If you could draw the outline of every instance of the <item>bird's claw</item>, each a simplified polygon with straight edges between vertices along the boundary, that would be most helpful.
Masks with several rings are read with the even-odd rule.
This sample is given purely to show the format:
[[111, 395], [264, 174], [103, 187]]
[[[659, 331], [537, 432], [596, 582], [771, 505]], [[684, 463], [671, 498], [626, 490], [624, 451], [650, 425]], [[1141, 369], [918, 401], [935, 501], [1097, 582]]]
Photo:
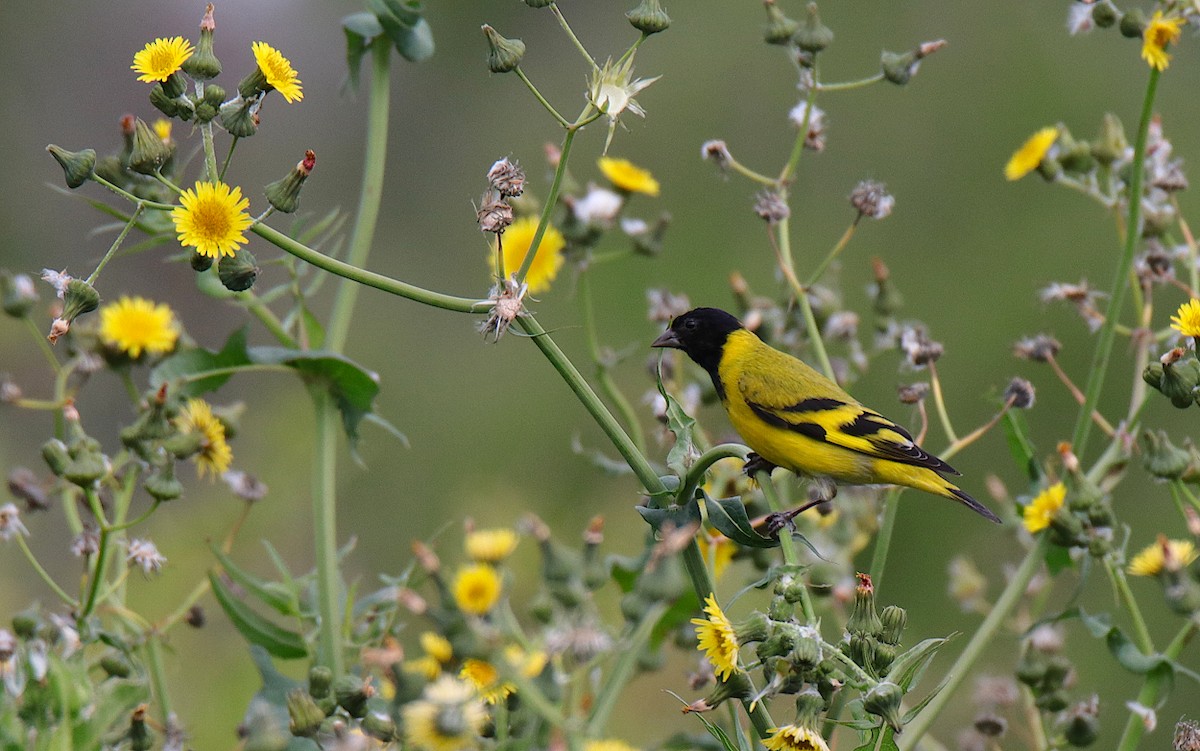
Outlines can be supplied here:
[[743, 467], [743, 472], [749, 477], [753, 479], [758, 472], [765, 472], [769, 476], [774, 469], [778, 466], [765, 459], [757, 453], [752, 452], [747, 455], [745, 463]]
[[777, 537], [779, 532], [786, 528], [793, 533], [797, 532], [794, 520], [796, 512], [777, 512], [767, 515], [765, 521], [766, 530], [769, 536], [773, 538]]

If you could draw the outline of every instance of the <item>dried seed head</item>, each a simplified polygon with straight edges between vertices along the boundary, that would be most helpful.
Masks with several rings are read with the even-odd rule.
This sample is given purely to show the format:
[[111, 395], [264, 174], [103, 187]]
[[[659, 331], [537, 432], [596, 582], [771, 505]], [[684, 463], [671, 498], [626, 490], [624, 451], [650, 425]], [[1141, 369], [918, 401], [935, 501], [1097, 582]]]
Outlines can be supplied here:
[[249, 473], [238, 470], [229, 470], [222, 475], [222, 479], [234, 494], [245, 501], [252, 502], [258, 501], [265, 497], [268, 491], [267, 485]]
[[33, 471], [24, 467], [16, 467], [8, 474], [8, 489], [13, 496], [25, 502], [26, 510], [31, 512], [49, 509], [45, 489]]
[[803, 100], [789, 111], [788, 117], [795, 127], [804, 128], [807, 119], [807, 129], [805, 137], [805, 148], [817, 152], [823, 151], [825, 144], [826, 116], [824, 111], [814, 105], [810, 110], [807, 100]]
[[1003, 736], [1007, 728], [1007, 721], [1001, 716], [992, 712], [984, 712], [975, 718], [973, 725], [976, 731], [985, 737], [994, 738], [999, 738]]
[[0, 507], [0, 541], [7, 541], [16, 536], [26, 537], [29, 533], [28, 530], [20, 520], [20, 512], [17, 506], [12, 503], [8, 503]]
[[724, 173], [733, 160], [730, 152], [724, 140], [710, 140], [703, 143], [701, 147], [701, 156], [704, 159], [713, 161]]
[[127, 561], [131, 564], [140, 567], [145, 575], [159, 572], [167, 562], [166, 558], [160, 554], [156, 547], [151, 541], [142, 539], [131, 539], [127, 546]]
[[754, 210], [758, 216], [773, 225], [789, 217], [790, 209], [787, 204], [777, 192], [770, 190], [764, 190], [757, 195]]
[[1171, 255], [1158, 239], [1151, 239], [1146, 242], [1145, 250], [1135, 259], [1135, 271], [1144, 284], [1170, 282], [1174, 277], [1173, 260]]
[[824, 334], [827, 339], [836, 340], [849, 340], [856, 337], [860, 320], [858, 314], [852, 311], [838, 311], [829, 316], [824, 327]]
[[924, 328], [920, 326], [905, 326], [900, 333], [899, 345], [912, 367], [920, 368], [938, 360], [944, 353], [944, 346], [940, 343], [929, 338]]
[[1018, 409], [1029, 409], [1034, 405], [1035, 399], [1035, 389], [1031, 382], [1022, 378], [1016, 377], [1011, 380], [1004, 393], [1003, 397], [1006, 403], [1010, 403], [1013, 408]]
[[1038, 334], [1032, 337], [1026, 337], [1013, 344], [1013, 353], [1017, 358], [1038, 362], [1046, 362], [1055, 357], [1061, 348], [1061, 343], [1048, 334]]
[[83, 558], [89, 557], [98, 552], [99, 546], [99, 537], [98, 532], [94, 527], [86, 526], [72, 541], [70, 549], [73, 556]]
[[900, 402], [904, 404], [916, 404], [924, 400], [930, 389], [929, 383], [924, 382], [914, 382], [916, 383], [898, 386], [898, 397]]
[[858, 211], [860, 215], [879, 220], [889, 216], [894, 206], [895, 198], [886, 191], [886, 185], [881, 182], [870, 180], [866, 180], [859, 183], [851, 193], [849, 199], [852, 206]]
[[495, 343], [504, 335], [517, 317], [529, 314], [524, 305], [524, 299], [528, 291], [528, 284], [518, 284], [514, 275], [493, 288], [489, 297], [492, 307], [487, 318], [479, 326], [479, 330], [486, 338], [490, 333]]
[[481, 200], [481, 205], [477, 212], [477, 221], [481, 230], [486, 233], [501, 233], [512, 224], [514, 217], [513, 209], [506, 201], [501, 198], [495, 190], [489, 190]]
[[525, 179], [525, 172], [520, 166], [506, 158], [502, 158], [494, 163], [487, 173], [487, 177], [492, 188], [496, 190], [502, 198], [519, 197], [523, 192]]

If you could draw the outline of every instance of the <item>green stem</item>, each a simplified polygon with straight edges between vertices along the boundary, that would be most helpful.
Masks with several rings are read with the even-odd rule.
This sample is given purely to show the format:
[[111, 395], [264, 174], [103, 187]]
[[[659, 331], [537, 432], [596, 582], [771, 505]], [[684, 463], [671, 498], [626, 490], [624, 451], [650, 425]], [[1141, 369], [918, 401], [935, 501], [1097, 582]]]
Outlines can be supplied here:
[[941, 383], [937, 373], [935, 363], [931, 361], [928, 365], [935, 409], [944, 430], [950, 443], [954, 444], [959, 440], [951, 424], [945, 402]]
[[166, 728], [171, 712], [171, 705], [167, 689], [160, 642], [157, 634], [151, 633], [146, 635], [146, 640], [144, 646], [145, 657], [149, 670], [153, 693], [158, 705], [160, 722]]
[[845, 248], [854, 234], [863, 215], [861, 212], [856, 214], [855, 218], [843, 234], [839, 240], [810, 276], [808, 280], [804, 285], [806, 289], [816, 284], [832, 262], [836, 259]]
[[1145, 621], [1141, 613], [1140, 608], [1130, 589], [1124, 570], [1118, 566], [1111, 555], [1105, 558], [1105, 567], [1117, 597], [1128, 611], [1133, 622], [1135, 642], [1143, 654], [1149, 655], [1154, 653], [1154, 646]]
[[[1153, 708], [1158, 703], [1160, 692], [1171, 680], [1171, 671], [1153, 670], [1146, 675], [1136, 701], [1143, 706]], [[1133, 751], [1138, 745], [1145, 732], [1145, 724], [1139, 716], [1131, 712], [1117, 747], [1117, 751]], [[1177, 659], [1182, 650], [1195, 634], [1198, 626], [1195, 620], [1189, 620], [1181, 629], [1163, 653], [1164, 657], [1171, 660]]]
[[106, 264], [112, 259], [131, 230], [136, 224], [138, 218], [144, 209], [144, 202], [138, 201], [129, 219], [93, 272], [85, 281], [89, 285], [93, 284]]
[[588, 63], [591, 71], [597, 70], [598, 66], [571, 28], [556, 3], [552, 2], [549, 7], [559, 24], [563, 29], [575, 47]]
[[[210, 182], [220, 182], [222, 172], [218, 172], [215, 151], [213, 132], [213, 127], [211, 121], [200, 125], [200, 129], [202, 136], [206, 173]], [[203, 87], [198, 81], [197, 86], [198, 90]]]
[[1049, 534], [1041, 533], [987, 616], [950, 669], [940, 691], [926, 707], [904, 728], [904, 734], [898, 738], [904, 750], [914, 749], [943, 708], [951, 701], [959, 697], [957, 690], [986, 647], [992, 643], [1001, 626], [1023, 595], [1033, 577], [1040, 568], [1049, 545]]
[[655, 627], [667, 609], [667, 604], [660, 602], [649, 607], [637, 626], [617, 651], [619, 655], [597, 696], [586, 726], [587, 736], [593, 738], [604, 738], [604, 732], [617, 701], [628, 682], [634, 674], [639, 656], [649, 640]]
[[831, 92], [852, 90], [865, 87], [884, 80], [884, 74], [882, 72], [860, 79], [851, 81], [832, 83], [819, 83], [814, 87], [821, 92]]
[[582, 310], [583, 326], [590, 353], [596, 368], [596, 380], [601, 390], [616, 409], [629, 431], [631, 439], [638, 450], [644, 454], [646, 450], [645, 436], [637, 414], [628, 400], [617, 386], [611, 375], [608, 363], [602, 353], [598, 339], [590, 278], [590, 269], [584, 268], [579, 277], [579, 297]]
[[803, 153], [809, 130], [812, 113], [814, 109], [816, 93], [818, 89], [818, 76], [815, 60], [812, 69], [812, 74], [814, 85], [809, 88], [806, 98], [806, 111], [787, 163], [781, 172], [777, 181], [781, 185], [788, 183], [798, 167]]
[[571, 122], [561, 115], [545, 97], [540, 92], [519, 66], [514, 71], [543, 107], [565, 128], [571, 128]]
[[[759, 471], [756, 477], [771, 512], [778, 514], [784, 511], [774, 484], [768, 471]], [[799, 561], [790, 526], [786, 526], [778, 532], [785, 563], [791, 565], [798, 565]], [[805, 623], [811, 625], [816, 624], [816, 615], [807, 585], [801, 582], [801, 608], [805, 618]]]
[[156, 499], [147, 510], [132, 520], [116, 523], [108, 527], [108, 531], [112, 532], [125, 530], [138, 525], [146, 520], [156, 511], [160, 504]]
[[1148, 132], [1153, 115], [1153, 106], [1161, 71], [1151, 68], [1135, 142], [1128, 199], [1128, 216], [1126, 227], [1124, 251], [1115, 274], [1104, 321], [1099, 336], [1085, 391], [1085, 401], [1079, 413], [1073, 434], [1072, 447], [1076, 455], [1083, 459], [1092, 422], [1091, 416], [1097, 405], [1104, 381], [1115, 338], [1117, 322], [1123, 305], [1140, 233], [1141, 203]]
[[678, 504], [687, 503], [695, 494], [696, 489], [700, 486], [709, 468], [717, 462], [727, 458], [737, 458], [745, 460], [749, 452], [748, 448], [742, 444], [726, 443], [712, 447], [702, 453], [689, 468], [681, 484], [680, 492], [676, 496]]
[[549, 192], [544, 204], [538, 226], [529, 248], [516, 275], [518, 283], [524, 281], [529, 269], [533, 262], [546, 229], [549, 225], [551, 215], [555, 208], [567, 166], [571, 148], [577, 130], [573, 127], [568, 129], [562, 144], [559, 159]]
[[287, 331], [283, 324], [270, 308], [253, 292], [248, 290], [234, 295], [249, 313], [253, 315], [276, 339], [283, 347], [294, 348], [298, 345], [295, 340]]
[[40, 578], [63, 602], [72, 607], [76, 606], [76, 600], [58, 585], [37, 559], [29, 547], [23, 535], [18, 533], [14, 536], [21, 551]]
[[800, 305], [809, 338], [822, 371], [832, 381], [836, 381], [835, 374], [823, 342], [819, 328], [809, 299], [807, 294], [802, 294], [798, 301]]
[[91, 614], [96, 603], [108, 553], [110, 533], [103, 528], [98, 531], [98, 546], [95, 565], [92, 570], [88, 593], [83, 609], [77, 619], [81, 621]]
[[219, 173], [219, 180], [223, 181], [231, 162], [236, 146], [240, 139], [238, 136], [233, 136], [225, 159]]
[[98, 175], [92, 174], [91, 179], [101, 185], [132, 203], [139, 204], [151, 209], [170, 211], [177, 207], [175, 205], [141, 199]]
[[743, 165], [731, 156], [725, 166], [739, 174], [753, 181], [769, 187], [778, 187], [778, 183], [777, 179], [769, 177], [753, 170]]
[[319, 629], [317, 649], [317, 663], [329, 668], [336, 677], [344, 673], [344, 664], [340, 636], [341, 613], [340, 577], [337, 554], [336, 509], [336, 461], [339, 427], [338, 413], [327, 391], [315, 384], [310, 386], [315, 418], [315, 457], [312, 474], [312, 504]]
[[[384, 35], [379, 35], [371, 44], [373, 66], [369, 96], [366, 139], [358, 211], [351, 235], [347, 260], [352, 267], [364, 268], [371, 249], [381, 203], [386, 163], [390, 98], [390, 40]], [[359, 285], [346, 278], [340, 285], [330, 318], [326, 346], [334, 352], [343, 352], [349, 331]]]
[[489, 302], [433, 292], [353, 265], [330, 257], [303, 244], [264, 224], [258, 224], [250, 229], [257, 234], [293, 256], [324, 270], [339, 276], [382, 291], [434, 307], [464, 313], [483, 313], [489, 308]]
[[29, 330], [33, 335], [34, 340], [38, 343], [39, 348], [53, 371], [57, 374], [63, 367], [59, 362], [43, 331], [39, 328], [37, 323], [31, 317], [27, 316], [24, 319]]
[[881, 586], [889, 552], [891, 540], [898, 515], [899, 497], [902, 491], [900, 487], [894, 486], [883, 496], [884, 515], [877, 534], [869, 570], [873, 585], [878, 593]]

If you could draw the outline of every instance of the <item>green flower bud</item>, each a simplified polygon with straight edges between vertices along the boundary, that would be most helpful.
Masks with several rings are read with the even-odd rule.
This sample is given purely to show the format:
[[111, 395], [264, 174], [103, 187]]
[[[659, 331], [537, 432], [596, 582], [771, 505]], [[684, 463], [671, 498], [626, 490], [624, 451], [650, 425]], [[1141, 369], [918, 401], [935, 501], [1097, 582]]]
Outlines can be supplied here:
[[1065, 692], [1060, 689], [1055, 689], [1037, 696], [1034, 703], [1037, 708], [1047, 712], [1059, 712], [1066, 708], [1069, 704], [1069, 700]]
[[1180, 479], [1188, 467], [1191, 459], [1190, 453], [1172, 444], [1165, 430], [1147, 431], [1142, 436], [1144, 449], [1143, 454], [1143, 466], [1152, 475], [1161, 479]]
[[338, 705], [354, 718], [361, 718], [366, 715], [368, 699], [375, 694], [369, 680], [365, 682], [362, 678], [352, 675], [345, 675], [335, 681], [333, 685], [333, 692], [337, 700]]
[[286, 704], [290, 720], [289, 728], [293, 736], [310, 737], [315, 736], [326, 716], [310, 695], [300, 687], [287, 693]]
[[860, 572], [857, 576], [859, 582], [855, 592], [855, 603], [854, 610], [845, 627], [851, 635], [858, 634], [878, 637], [883, 631], [883, 625], [876, 610], [873, 584], [869, 576]]
[[863, 697], [863, 708], [869, 713], [881, 717], [893, 730], [898, 732], [902, 730], [900, 709], [903, 696], [903, 692], [898, 685], [889, 681], [883, 681], [870, 688]]
[[1058, 159], [1047, 155], [1042, 159], [1037, 168], [1038, 173], [1048, 182], [1053, 182], [1059, 178], [1063, 172], [1063, 168]]
[[739, 644], [744, 644], [760, 642], [769, 637], [771, 630], [771, 622], [767, 615], [757, 610], [751, 613], [744, 621], [734, 625], [734, 629]]
[[6, 269], [0, 269], [0, 306], [7, 315], [19, 319], [24, 318], [39, 299], [33, 279], [27, 274], [13, 274]]
[[215, 261], [212, 257], [193, 250], [189, 258], [189, 262], [192, 269], [199, 273], [205, 272], [212, 266]]
[[1032, 688], [1040, 685], [1046, 677], [1047, 671], [1047, 663], [1043, 654], [1027, 649], [1017, 665], [1015, 673], [1018, 680], [1022, 683]]
[[797, 30], [793, 38], [797, 46], [804, 51], [812, 53], [820, 52], [832, 44], [834, 36], [833, 31], [822, 23], [819, 16], [818, 7], [815, 2], [810, 2], [807, 6], [807, 15], [804, 25]]
[[197, 123], [202, 124], [209, 123], [218, 117], [219, 113], [219, 106], [211, 104], [202, 100], [195, 105], [194, 112], [195, 119]]
[[99, 442], [91, 438], [85, 438], [78, 441], [69, 448], [71, 458], [63, 469], [63, 477], [74, 484], [84, 488], [90, 488], [98, 480], [106, 475], [112, 466], [109, 460], [101, 451]]
[[79, 187], [90, 179], [93, 174], [97, 158], [94, 149], [86, 149], [76, 152], [70, 152], [54, 144], [50, 144], [45, 148], [63, 169], [66, 182], [69, 188], [74, 189]]
[[150, 104], [167, 117], [175, 117], [180, 115], [180, 100], [175, 97], [168, 96], [161, 83], [156, 83], [150, 90], [149, 98]]
[[768, 20], [763, 30], [763, 38], [768, 44], [779, 45], [790, 44], [799, 27], [799, 23], [785, 15], [778, 7], [775, 0], [764, 0]]
[[510, 72], [518, 67], [526, 51], [526, 45], [519, 39], [507, 39], [501, 35], [490, 25], [484, 24], [481, 28], [487, 38], [489, 50], [487, 60], [489, 70], [494, 73], [503, 73]]
[[805, 586], [802, 578], [803, 572], [799, 567], [789, 566], [780, 566], [776, 572], [777, 577], [773, 589], [775, 594], [782, 597], [790, 604], [795, 604], [803, 600], [805, 593]]
[[1096, 26], [1100, 28], [1108, 28], [1114, 25], [1119, 19], [1119, 13], [1113, 4], [1107, 0], [1100, 0], [1093, 4], [1091, 12], [1092, 19]]
[[876, 661], [876, 656], [878, 641], [875, 637], [859, 633], [850, 635], [848, 644], [843, 651], [857, 664], [867, 670], [871, 670]]
[[907, 613], [903, 608], [893, 605], [889, 605], [879, 614], [883, 629], [881, 640], [887, 644], [896, 645], [900, 643], [902, 633], [907, 621]]
[[362, 720], [361, 727], [366, 734], [385, 743], [389, 743], [397, 739], [397, 726], [395, 721], [385, 712], [374, 711], [367, 714]]
[[1045, 674], [1043, 680], [1044, 685], [1049, 688], [1058, 688], [1063, 687], [1072, 671], [1072, 665], [1068, 658], [1060, 654], [1051, 655], [1047, 658]]
[[824, 657], [823, 652], [823, 644], [819, 633], [814, 627], [801, 626], [790, 657], [791, 662], [798, 668], [802, 670], [813, 670], [820, 664]]
[[311, 150], [307, 150], [303, 159], [284, 177], [267, 185], [265, 189], [266, 196], [270, 204], [277, 210], [284, 213], [294, 213], [298, 207], [302, 187], [315, 165], [315, 153]]
[[1164, 373], [1164, 367], [1161, 362], [1155, 362], [1151, 361], [1142, 372], [1142, 379], [1149, 385], [1157, 390], [1161, 390], [1161, 383]]
[[168, 461], [148, 475], [142, 486], [149, 495], [158, 501], [163, 502], [176, 499], [182, 495], [183, 491], [182, 483], [175, 477], [174, 462]]
[[143, 119], [137, 118], [135, 122], [135, 128], [133, 148], [129, 161], [129, 168], [140, 174], [152, 175], [157, 172], [172, 154], [171, 148], [160, 139]]
[[1095, 712], [1087, 711], [1077, 711], [1073, 708], [1067, 715], [1066, 721], [1062, 729], [1063, 735], [1069, 744], [1076, 747], [1084, 747], [1089, 746], [1095, 742], [1099, 734], [1100, 726], [1098, 718]]
[[308, 675], [309, 689], [309, 694], [315, 698], [321, 698], [330, 695], [333, 682], [333, 675], [331, 670], [325, 666], [315, 665], [310, 670]]
[[258, 118], [257, 111], [259, 101], [257, 97], [247, 98], [239, 96], [223, 104], [219, 109], [219, 122], [224, 129], [233, 136], [242, 137], [253, 136], [258, 130]]
[[639, 5], [625, 14], [632, 26], [646, 35], [650, 35], [664, 31], [669, 27], [671, 20], [661, 6], [659, 0], [641, 0]]
[[41, 450], [44, 459], [52, 472], [56, 476], [61, 477], [70, 459], [67, 446], [59, 439], [53, 438], [44, 443]]
[[204, 16], [200, 24], [199, 42], [195, 51], [182, 65], [182, 70], [193, 78], [200, 80], [209, 80], [218, 76], [222, 71], [222, 65], [213, 52], [213, 39], [215, 27], [213, 16], [213, 5], [209, 2]]
[[1200, 366], [1194, 356], [1190, 356], [1186, 353], [1178, 355], [1179, 349], [1163, 355], [1163, 375], [1158, 389], [1170, 399], [1173, 406], [1182, 409], [1189, 407], [1195, 398], [1194, 389], [1200, 381]]
[[795, 725], [810, 728], [819, 727], [821, 722], [821, 715], [827, 703], [816, 688], [811, 686], [798, 693], [795, 700], [796, 712]]
[[1119, 23], [1119, 30], [1122, 36], [1133, 39], [1142, 39], [1147, 22], [1144, 12], [1139, 8], [1134, 8], [1125, 12], [1121, 17]]
[[219, 85], [210, 83], [204, 87], [203, 102], [219, 108], [224, 103], [226, 95], [225, 89]]
[[93, 311], [98, 307], [100, 300], [98, 292], [87, 282], [77, 279], [72, 279], [67, 283], [64, 293], [64, 310], [60, 317], [70, 323], [80, 316]]
[[1189, 617], [1200, 611], [1200, 584], [1181, 571], [1179, 572], [1168, 572], [1164, 590], [1165, 598], [1169, 608], [1178, 615]]
[[130, 715], [130, 725], [126, 736], [128, 740], [131, 751], [150, 751], [154, 744], [154, 734], [147, 725], [145, 720], [148, 709], [148, 704], [139, 704]]
[[259, 271], [254, 256], [247, 250], [239, 247], [232, 256], [223, 255], [218, 263], [218, 275], [222, 284], [226, 289], [236, 292], [244, 291], [252, 287]]
[[878, 642], [875, 646], [874, 656], [871, 665], [876, 675], [885, 675], [892, 664], [896, 659], [898, 652], [896, 645], [883, 642]]
[[552, 621], [554, 614], [553, 600], [545, 590], [541, 590], [534, 598], [529, 607], [529, 613], [537, 622], [544, 625], [548, 624]]
[[777, 627], [769, 637], [759, 643], [756, 652], [759, 659], [765, 661], [773, 657], [783, 657], [789, 654], [795, 646], [796, 634], [790, 629]]
[[[1103, 165], [1108, 166], [1123, 156], [1128, 146], [1123, 126], [1117, 116], [1111, 113], [1105, 113], [1099, 135], [1092, 143], [1091, 148], [1093, 157]], [[1097, 8], [1105, 7], [1112, 8], [1111, 4], [1104, 2], [1098, 2], [1093, 6], [1095, 14]]]
[[916, 56], [912, 50], [901, 53], [896, 53], [885, 50], [881, 53], [880, 61], [882, 74], [886, 80], [897, 85], [906, 85], [911, 79], [915, 71]]
[[1071, 134], [1065, 125], [1059, 124], [1058, 150], [1059, 160], [1065, 171], [1077, 174], [1087, 174], [1095, 168], [1096, 162], [1092, 155], [1090, 145], [1085, 141], [1078, 141]]
[[123, 654], [116, 652], [110, 652], [101, 657], [100, 666], [109, 677], [124, 678], [128, 678], [132, 673], [132, 666]]
[[162, 442], [163, 449], [179, 459], [185, 459], [199, 452], [203, 448], [205, 437], [195, 432], [176, 433]]
[[26, 640], [34, 638], [38, 630], [41, 626], [41, 620], [36, 610], [32, 609], [20, 612], [13, 616], [12, 621], [13, 632], [21, 639]]

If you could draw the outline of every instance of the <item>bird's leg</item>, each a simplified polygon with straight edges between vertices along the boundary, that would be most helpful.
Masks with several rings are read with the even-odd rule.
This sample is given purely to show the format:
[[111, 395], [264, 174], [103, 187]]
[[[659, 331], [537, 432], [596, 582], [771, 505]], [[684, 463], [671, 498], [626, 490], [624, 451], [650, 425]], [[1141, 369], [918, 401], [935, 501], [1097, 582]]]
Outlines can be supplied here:
[[808, 502], [790, 511], [771, 514], [766, 517], [767, 532], [773, 537], [781, 530], [785, 528], [795, 531], [794, 518], [810, 508], [817, 507], [822, 510], [830, 505], [837, 492], [837, 486], [829, 477], [813, 477], [810, 482], [808, 493], [809, 498]]
[[765, 459], [757, 453], [752, 452], [747, 455], [746, 461], [743, 467], [743, 472], [752, 479], [759, 472], [766, 472], [768, 477], [777, 465]]

